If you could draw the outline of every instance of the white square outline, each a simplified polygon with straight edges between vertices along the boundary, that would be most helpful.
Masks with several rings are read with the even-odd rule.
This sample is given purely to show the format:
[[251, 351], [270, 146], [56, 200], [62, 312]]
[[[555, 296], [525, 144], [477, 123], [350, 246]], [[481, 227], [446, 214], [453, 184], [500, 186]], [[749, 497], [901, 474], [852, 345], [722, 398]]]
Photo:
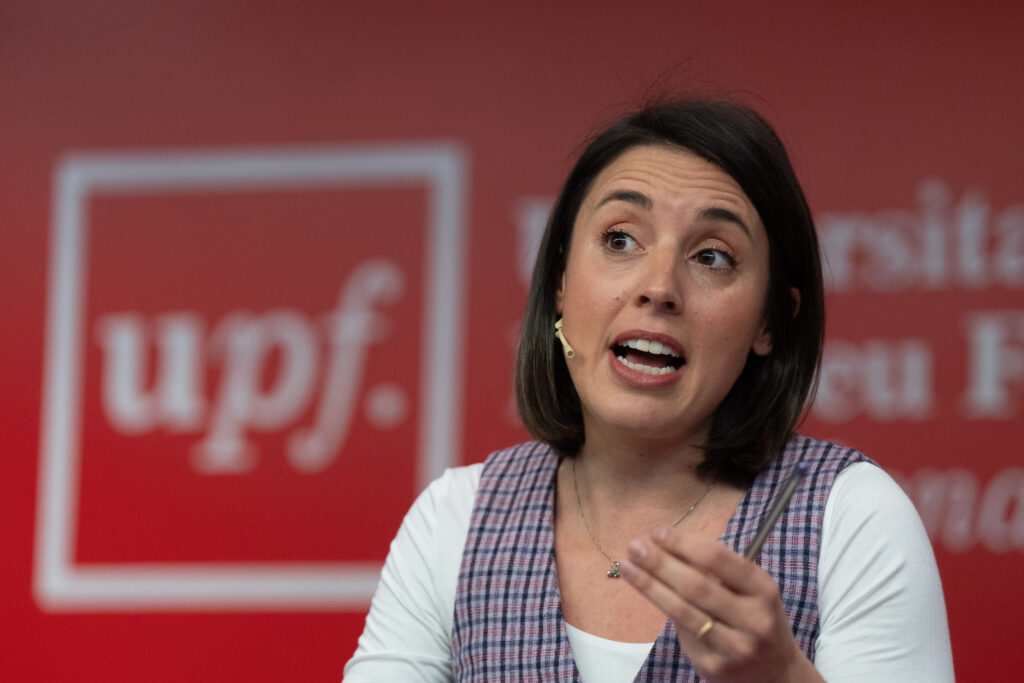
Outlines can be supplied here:
[[234, 149], [171, 153], [80, 154], [58, 163], [54, 181], [40, 443], [40, 460], [33, 587], [37, 603], [46, 611], [327, 611], [365, 608], [372, 596], [381, 567], [378, 563], [282, 562], [208, 563], [119, 563], [76, 566], [73, 560], [76, 537], [81, 408], [82, 305], [86, 283], [87, 203], [90, 193], [175, 192], [208, 192], [229, 189], [425, 184], [428, 190], [426, 258], [420, 382], [421, 386], [417, 452], [417, 483], [420, 489], [457, 462], [461, 420], [465, 251], [464, 224], [466, 161], [458, 144], [443, 143], [338, 147]]

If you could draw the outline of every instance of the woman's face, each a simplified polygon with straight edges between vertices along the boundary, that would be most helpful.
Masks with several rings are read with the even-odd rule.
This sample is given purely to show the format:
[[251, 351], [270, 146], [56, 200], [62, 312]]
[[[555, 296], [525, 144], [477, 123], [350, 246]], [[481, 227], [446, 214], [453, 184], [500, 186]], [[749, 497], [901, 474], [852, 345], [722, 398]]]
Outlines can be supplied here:
[[689, 152], [666, 146], [641, 146], [626, 151], [598, 175], [582, 203], [575, 222], [565, 270], [555, 304], [563, 319], [565, 336], [577, 353], [566, 363], [582, 404], [587, 444], [625, 438], [637, 444], [686, 445], [705, 438], [711, 416], [739, 376], [750, 352], [763, 356], [771, 351], [771, 339], [764, 324], [764, 306], [769, 278], [769, 245], [759, 215], [737, 183], [717, 166]]

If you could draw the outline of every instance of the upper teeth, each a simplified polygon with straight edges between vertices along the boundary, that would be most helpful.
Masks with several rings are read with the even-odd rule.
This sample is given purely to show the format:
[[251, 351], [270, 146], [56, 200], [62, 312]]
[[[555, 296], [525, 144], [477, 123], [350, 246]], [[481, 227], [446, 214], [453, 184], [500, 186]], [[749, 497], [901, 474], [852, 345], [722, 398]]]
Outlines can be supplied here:
[[657, 341], [652, 341], [644, 339], [631, 339], [624, 342], [623, 345], [640, 351], [655, 354], [666, 355], [672, 357], [678, 357], [678, 354], [670, 348]]

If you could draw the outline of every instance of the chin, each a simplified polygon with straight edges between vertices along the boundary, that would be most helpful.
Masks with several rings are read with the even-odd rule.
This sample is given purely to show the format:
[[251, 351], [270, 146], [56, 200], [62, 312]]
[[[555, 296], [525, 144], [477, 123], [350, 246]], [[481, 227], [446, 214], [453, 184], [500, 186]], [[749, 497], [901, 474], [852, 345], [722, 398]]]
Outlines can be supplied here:
[[677, 418], [673, 419], [619, 419], [605, 422], [609, 432], [634, 440], [638, 444], [645, 444], [656, 445], [660, 447], [683, 446], [693, 445], [695, 435], [701, 435], [705, 433], [707, 427], [706, 423], [701, 427], [690, 430], [679, 427], [684, 421]]

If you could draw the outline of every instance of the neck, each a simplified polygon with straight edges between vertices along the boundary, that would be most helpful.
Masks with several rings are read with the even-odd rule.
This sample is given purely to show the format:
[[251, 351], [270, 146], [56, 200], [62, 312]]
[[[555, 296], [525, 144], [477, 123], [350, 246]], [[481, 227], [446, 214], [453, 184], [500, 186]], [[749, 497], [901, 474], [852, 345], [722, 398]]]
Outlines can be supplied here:
[[[559, 469], [559, 503], [556, 507], [556, 525], [564, 529], [574, 529], [578, 538], [587, 538], [583, 545], [592, 545], [609, 563], [605, 573], [615, 579], [618, 575], [617, 561], [623, 559], [629, 541], [648, 531], [702, 517], [710, 502], [698, 512], [698, 507], [709, 498], [714, 484], [714, 479], [698, 476], [696, 462], [679, 457], [671, 458], [664, 455], [652, 459], [646, 454], [631, 454], [642, 462], [625, 467], [615, 465], [607, 449], [597, 453], [586, 449]], [[629, 474], [625, 479], [616, 476], [617, 472]], [[583, 551], [590, 556], [594, 550]]]
[[588, 442], [573, 460], [576, 482], [582, 492], [585, 507], [599, 522], [606, 511], [614, 510], [620, 519], [637, 521], [647, 524], [669, 524], [705, 492], [712, 478], [699, 472], [698, 468], [703, 459], [703, 453], [697, 448], [614, 448], [605, 443], [598, 445]]
[[658, 439], [646, 434], [625, 434], [615, 429], [603, 429], [588, 423], [584, 444], [577, 456], [580, 460], [580, 466], [587, 469], [588, 476], [597, 480], [607, 480], [607, 485], [621, 487], [626, 490], [642, 486], [646, 496], [660, 488], [659, 482], [678, 493], [680, 487], [705, 480], [698, 473], [698, 467], [704, 460], [704, 452], [698, 445], [705, 442], [707, 434], [706, 427], [685, 438]]

